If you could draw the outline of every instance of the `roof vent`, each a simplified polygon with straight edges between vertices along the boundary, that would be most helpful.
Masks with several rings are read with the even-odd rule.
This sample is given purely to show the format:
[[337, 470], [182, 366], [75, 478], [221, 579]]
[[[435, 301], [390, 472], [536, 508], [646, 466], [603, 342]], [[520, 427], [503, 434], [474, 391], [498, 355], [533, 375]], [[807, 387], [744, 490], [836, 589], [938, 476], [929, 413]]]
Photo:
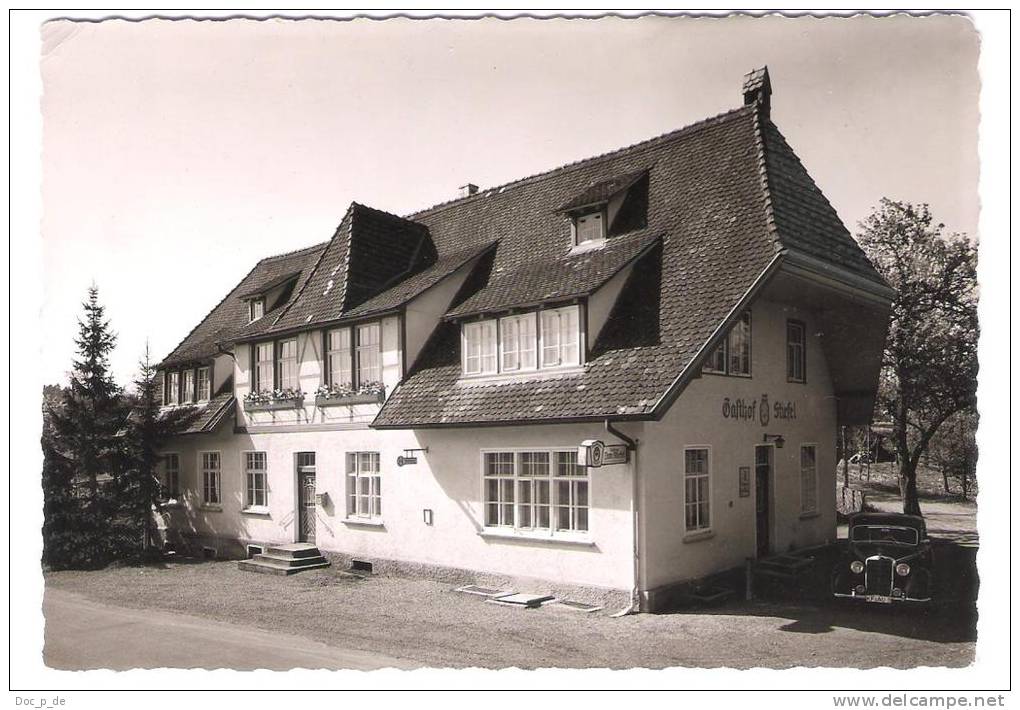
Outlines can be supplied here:
[[771, 84], [767, 66], [753, 70], [744, 76], [743, 89], [744, 105], [753, 105], [757, 104], [764, 117], [769, 117], [770, 111]]
[[472, 196], [478, 193], [479, 187], [472, 183], [468, 183], [459, 187], [459, 196], [462, 198]]

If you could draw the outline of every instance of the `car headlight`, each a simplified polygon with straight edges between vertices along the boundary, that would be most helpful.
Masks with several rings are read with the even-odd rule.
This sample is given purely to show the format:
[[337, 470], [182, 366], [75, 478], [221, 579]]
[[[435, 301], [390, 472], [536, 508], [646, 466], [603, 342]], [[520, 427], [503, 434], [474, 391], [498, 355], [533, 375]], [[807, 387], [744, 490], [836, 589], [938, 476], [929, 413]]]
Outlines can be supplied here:
[[851, 562], [850, 567], [851, 572], [855, 574], [861, 574], [864, 570], [864, 565], [860, 560], [855, 560]]
[[900, 563], [896, 565], [895, 570], [896, 574], [900, 576], [907, 576], [910, 572], [910, 566], [905, 563]]

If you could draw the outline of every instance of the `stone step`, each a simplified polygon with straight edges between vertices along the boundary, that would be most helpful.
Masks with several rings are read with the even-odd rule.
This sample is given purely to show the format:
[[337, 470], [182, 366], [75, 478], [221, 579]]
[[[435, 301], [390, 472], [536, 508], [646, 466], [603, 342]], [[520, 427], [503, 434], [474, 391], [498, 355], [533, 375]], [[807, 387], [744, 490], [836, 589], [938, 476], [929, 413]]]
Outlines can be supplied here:
[[306, 543], [292, 543], [286, 544], [274, 545], [267, 547], [264, 554], [268, 554], [275, 557], [298, 558], [321, 557], [321, 553], [314, 544]]
[[254, 559], [238, 561], [238, 566], [240, 570], [266, 574], [286, 576], [308, 570], [325, 568], [332, 566], [330, 562], [321, 556], [314, 558], [301, 559], [297, 565], [292, 564], [295, 560], [282, 559], [270, 557], [259, 559], [263, 555], [257, 555]]
[[291, 567], [304, 567], [313, 564], [320, 564], [329, 560], [320, 555], [312, 557], [289, 557], [266, 553], [254, 555], [252, 560], [258, 562], [266, 562], [272, 565]]

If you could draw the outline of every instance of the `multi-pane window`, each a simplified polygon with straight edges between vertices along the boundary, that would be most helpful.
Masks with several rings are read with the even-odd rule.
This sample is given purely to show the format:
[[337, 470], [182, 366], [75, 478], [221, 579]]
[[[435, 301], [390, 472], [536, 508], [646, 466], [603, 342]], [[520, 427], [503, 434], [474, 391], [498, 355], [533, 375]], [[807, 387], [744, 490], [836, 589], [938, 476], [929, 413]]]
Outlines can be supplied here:
[[493, 319], [479, 322], [468, 323], [463, 326], [463, 349], [464, 355], [463, 370], [465, 374], [492, 374], [497, 372], [497, 324]]
[[806, 382], [806, 349], [805, 326], [801, 321], [789, 320], [787, 324], [787, 377], [790, 382]]
[[297, 339], [287, 339], [279, 342], [277, 346], [278, 352], [278, 376], [279, 388], [285, 390], [296, 390], [298, 386], [298, 350]]
[[352, 364], [351, 331], [348, 327], [329, 331], [327, 338], [327, 362], [328, 384], [335, 386], [352, 386]]
[[817, 449], [815, 445], [801, 445], [800, 450], [801, 507], [801, 513], [808, 513], [817, 511]]
[[195, 374], [194, 370], [188, 369], [183, 372], [183, 380], [182, 403], [189, 403], [194, 400], [195, 390]]
[[750, 311], [745, 311], [723, 341], [709, 357], [704, 364], [702, 368], [704, 372], [742, 376], [751, 376], [751, 316]]
[[552, 310], [542, 311], [541, 315], [542, 367], [566, 366], [579, 364], [579, 309], [575, 306]]
[[171, 405], [180, 404], [180, 372], [169, 372], [167, 375], [167, 384], [166, 388], [167, 392], [167, 404]]
[[254, 321], [260, 318], [264, 315], [264, 308], [265, 306], [264, 299], [254, 299], [249, 302], [249, 311], [250, 321]]
[[380, 456], [378, 452], [348, 452], [346, 457], [347, 491], [347, 513], [349, 517], [377, 519], [381, 516], [381, 491]]
[[356, 365], [358, 385], [362, 386], [370, 382], [381, 382], [380, 355], [380, 327], [379, 322], [356, 326]]
[[271, 342], [260, 343], [255, 346], [255, 374], [254, 391], [270, 391], [274, 389], [274, 377], [273, 373], [274, 363], [274, 344]]
[[710, 473], [708, 448], [690, 448], [685, 450], [684, 464], [685, 488], [684, 504], [685, 508], [685, 526], [687, 532], [710, 529]]
[[163, 456], [164, 473], [162, 497], [165, 499], [177, 499], [180, 495], [180, 456], [176, 453], [168, 453]]
[[210, 367], [202, 367], [197, 369], [197, 400], [200, 402], [208, 401], [211, 397], [211, 388]]
[[202, 504], [211, 505], [218, 505], [221, 501], [221, 464], [219, 452], [200, 452], [201, 464]]
[[267, 474], [267, 461], [266, 452], [256, 451], [252, 451], [244, 453], [245, 463], [245, 507], [266, 507], [268, 503]]
[[530, 532], [538, 531], [553, 535], [566, 532], [582, 533], [588, 531], [589, 489], [588, 469], [577, 465], [576, 450], [513, 451], [486, 452], [483, 455], [484, 526], [514, 529]]
[[605, 219], [602, 211], [598, 211], [577, 217], [575, 221], [576, 240], [577, 244], [600, 240], [605, 237]]
[[507, 317], [499, 319], [500, 370], [504, 372], [510, 372], [522, 370], [530, 370], [536, 368], [536, 338], [535, 317], [534, 313]]
[[462, 366], [464, 375], [484, 375], [521, 372], [530, 370], [574, 366], [579, 365], [581, 360], [580, 310], [577, 305], [506, 317], [496, 320], [487, 320], [465, 323], [462, 327]]

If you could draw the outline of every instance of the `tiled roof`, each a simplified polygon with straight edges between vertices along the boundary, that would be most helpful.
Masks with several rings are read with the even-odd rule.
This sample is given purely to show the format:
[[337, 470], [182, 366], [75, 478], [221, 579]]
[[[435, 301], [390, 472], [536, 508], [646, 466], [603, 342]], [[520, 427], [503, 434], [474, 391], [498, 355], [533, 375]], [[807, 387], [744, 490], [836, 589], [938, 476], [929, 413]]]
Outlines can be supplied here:
[[245, 299], [265, 294], [273, 289], [299, 277], [302, 271], [294, 271], [283, 275], [266, 283], [261, 284], [257, 287], [239, 295], [240, 298]]
[[630, 187], [646, 174], [648, 170], [638, 170], [627, 174], [600, 181], [590, 186], [576, 196], [559, 207], [558, 211], [566, 211], [592, 205], [600, 204], [608, 201], [616, 194]]
[[232, 413], [236, 404], [236, 400], [231, 392], [227, 391], [214, 397], [209, 402], [191, 405], [187, 405], [188, 414], [186, 420], [186, 427], [178, 433], [186, 434], [207, 433], [216, 429], [220, 423]]
[[557, 259], [526, 262], [518, 266], [494, 268], [486, 286], [449, 311], [448, 316], [462, 316], [532, 306], [542, 303], [589, 295], [600, 287], [624, 267], [651, 247], [660, 237], [645, 230], [633, 234], [610, 238], [604, 247], [574, 254], [564, 251], [564, 255]]
[[435, 261], [436, 254], [425, 227], [412, 221], [353, 202], [339, 228], [306, 282], [281, 312], [258, 330], [258, 334], [269, 334], [336, 320], [348, 311], [370, 299]]
[[[569, 237], [569, 225], [558, 210], [591, 187], [649, 168], [647, 225], [627, 237], [646, 247], [662, 234], [661, 244], [638, 261], [581, 372], [546, 379], [474, 384], [460, 381], [459, 324], [443, 322], [409, 374], [388, 398], [373, 426], [397, 428], [592, 419], [625, 415], [649, 416], [752, 286], [783, 249], [796, 248], [836, 262], [877, 283], [883, 283], [775, 128], [764, 115], [759, 102], [651, 140], [415, 214], [411, 218], [426, 225], [441, 254], [447, 246], [499, 235], [499, 243], [487, 286], [450, 312], [457, 315], [482, 307], [509, 306], [519, 291], [540, 294], [527, 277], [560, 265]], [[554, 282], [537, 278], [543, 288]]]
[[346, 312], [344, 318], [359, 318], [390, 311], [404, 305], [448, 276], [493, 247], [495, 243], [475, 245], [445, 254], [439, 257], [435, 263], [375, 297]]
[[[225, 297], [185, 338], [161, 363], [161, 369], [210, 359], [218, 353], [217, 343], [229, 342], [248, 327], [248, 305], [241, 295], [265, 290], [266, 285], [276, 282], [283, 276], [300, 272], [296, 289], [300, 288], [303, 279], [307, 276], [326, 244], [320, 244], [311, 247], [263, 259]], [[252, 326], [266, 321], [270, 312]]]

